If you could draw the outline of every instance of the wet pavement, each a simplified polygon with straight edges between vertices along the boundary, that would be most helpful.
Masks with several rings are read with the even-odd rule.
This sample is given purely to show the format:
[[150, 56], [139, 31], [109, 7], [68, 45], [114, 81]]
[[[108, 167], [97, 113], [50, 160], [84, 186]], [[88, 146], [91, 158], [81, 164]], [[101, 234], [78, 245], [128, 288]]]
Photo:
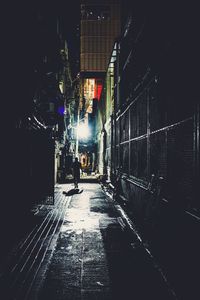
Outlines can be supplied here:
[[91, 300], [138, 299], [136, 300], [156, 299], [163, 300], [176, 299], [164, 275], [141, 242], [139, 237], [119, 205], [112, 200], [102, 189], [98, 183], [80, 183], [80, 193], [74, 192], [72, 184], [64, 184], [57, 186], [55, 197], [55, 205], [38, 205], [33, 212], [35, 220], [33, 228], [22, 238], [5, 260], [2, 266], [0, 275], [1, 285], [0, 299], [31, 300], [68, 300]]

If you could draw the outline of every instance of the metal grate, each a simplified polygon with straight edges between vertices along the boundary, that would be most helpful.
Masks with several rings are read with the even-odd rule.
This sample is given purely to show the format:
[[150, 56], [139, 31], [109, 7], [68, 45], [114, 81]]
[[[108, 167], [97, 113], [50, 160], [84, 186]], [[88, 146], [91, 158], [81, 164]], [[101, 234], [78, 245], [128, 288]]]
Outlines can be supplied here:
[[172, 119], [166, 111], [166, 106], [161, 104], [161, 99], [158, 93], [158, 87], [156, 81], [152, 81], [151, 86], [144, 90], [142, 94], [125, 109], [117, 119], [116, 138], [117, 147], [116, 152], [117, 154], [115, 158], [117, 166], [121, 168], [122, 172], [135, 177], [146, 182], [150, 180], [152, 174], [164, 177], [165, 187], [165, 197], [174, 201], [182, 201], [182, 206], [187, 207], [191, 205], [194, 186], [194, 130], [194, 116], [169, 124]]

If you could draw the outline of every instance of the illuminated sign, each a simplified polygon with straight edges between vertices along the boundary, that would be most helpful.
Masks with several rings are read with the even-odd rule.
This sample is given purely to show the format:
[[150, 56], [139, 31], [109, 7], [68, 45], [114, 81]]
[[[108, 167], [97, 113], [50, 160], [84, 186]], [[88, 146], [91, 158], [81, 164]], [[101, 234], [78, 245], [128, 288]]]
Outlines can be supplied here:
[[95, 79], [85, 79], [84, 86], [84, 97], [88, 100], [93, 99], [95, 94]]
[[84, 82], [84, 96], [87, 101], [89, 101], [95, 98], [99, 100], [100, 100], [102, 89], [102, 79], [92, 78], [90, 79], [85, 79]]

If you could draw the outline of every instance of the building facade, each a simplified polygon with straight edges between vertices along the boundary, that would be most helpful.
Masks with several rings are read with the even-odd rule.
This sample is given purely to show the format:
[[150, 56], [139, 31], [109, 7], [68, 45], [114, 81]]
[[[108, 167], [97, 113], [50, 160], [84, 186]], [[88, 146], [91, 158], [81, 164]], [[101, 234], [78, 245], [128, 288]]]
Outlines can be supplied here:
[[[102, 171], [117, 189], [117, 194], [122, 201], [130, 206], [130, 210], [134, 212], [135, 216], [141, 223], [152, 218], [156, 215], [162, 219], [162, 215], [170, 207], [194, 216], [199, 217], [200, 209], [198, 198], [199, 194], [198, 182], [199, 178], [199, 93], [194, 79], [197, 73], [196, 64], [197, 56], [188, 44], [184, 45], [184, 16], [180, 15], [180, 24], [176, 24], [177, 10], [168, 4], [165, 8], [158, 5], [159, 14], [155, 13], [154, 8], [150, 6], [133, 6], [128, 12], [121, 37], [116, 45], [116, 57], [113, 65], [114, 82], [112, 95], [108, 97], [111, 80], [105, 82], [101, 99], [99, 105], [100, 120], [98, 130], [100, 138], [98, 152]], [[194, 35], [192, 38], [193, 44], [197, 43]], [[186, 25], [194, 29], [192, 23]], [[111, 73], [108, 67], [107, 76]], [[111, 116], [107, 115], [107, 111]]]
[[81, 21], [80, 44], [80, 71], [85, 73], [86, 72], [101, 72], [105, 73], [107, 69], [113, 45], [113, 42], [118, 36], [120, 32], [120, 1], [108, 0], [109, 1], [87, 0], [82, 0], [81, 3]]
[[[9, 103], [10, 120], [7, 124], [5, 130], [5, 140], [7, 145], [7, 149], [3, 156], [6, 162], [5, 167], [5, 178], [7, 186], [10, 184], [9, 180], [13, 180], [13, 190], [5, 204], [5, 209], [7, 209], [7, 205], [12, 205], [13, 214], [17, 212], [21, 213], [32, 207], [35, 202], [53, 201], [54, 195], [54, 186], [60, 177], [60, 169], [63, 169], [65, 149], [69, 138], [66, 132], [67, 125], [70, 117], [67, 113], [71, 87], [71, 80], [69, 63], [68, 58], [68, 48], [63, 35], [59, 17], [53, 7], [49, 6], [47, 10], [45, 5], [41, 3], [36, 5], [36, 3], [28, 9], [20, 10], [20, 6], [16, 10], [19, 14], [15, 23], [10, 22], [13, 25], [10, 39], [15, 49], [14, 55], [8, 57], [8, 60], [13, 69], [13, 78], [12, 89], [6, 93], [6, 103]], [[14, 202], [13, 199], [19, 199]]]
[[[100, 101], [102, 90], [103, 81], [104, 81], [110, 58], [112, 51], [114, 41], [120, 35], [120, 1], [101, 1], [95, 0], [93, 1], [85, 0], [81, 2], [81, 13], [80, 36], [80, 72], [81, 76], [80, 111], [81, 119], [90, 127], [93, 133], [96, 118], [94, 115], [96, 112], [95, 103]], [[91, 134], [89, 143], [91, 150], [86, 148], [81, 150], [86, 153], [90, 153], [91, 157], [93, 157], [93, 166], [96, 166], [96, 147], [95, 136]]]

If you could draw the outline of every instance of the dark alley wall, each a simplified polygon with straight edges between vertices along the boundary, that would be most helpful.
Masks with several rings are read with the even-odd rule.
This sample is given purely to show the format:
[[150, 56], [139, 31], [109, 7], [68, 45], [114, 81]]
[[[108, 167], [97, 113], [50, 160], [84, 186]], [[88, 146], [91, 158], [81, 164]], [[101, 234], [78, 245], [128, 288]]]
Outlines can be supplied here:
[[[59, 76], [63, 67], [63, 63], [61, 59], [60, 51], [63, 46], [63, 38], [61, 29], [58, 23], [59, 7], [54, 4], [36, 3], [11, 3], [3, 7], [2, 30], [3, 28], [1, 56], [2, 60], [1, 68], [2, 72], [1, 107], [1, 182], [1, 186], [6, 195], [1, 197], [1, 204], [2, 216], [1, 221], [3, 225], [6, 222], [8, 217], [7, 210], [10, 209], [11, 223], [15, 223], [15, 219], [20, 219], [20, 215], [26, 213], [34, 203], [47, 196], [53, 193], [54, 183], [54, 144], [52, 128], [58, 122], [60, 127], [64, 127], [64, 123], [57, 111], [53, 111], [49, 113], [49, 104], [53, 99], [55, 110], [63, 102], [58, 86]], [[36, 117], [39, 122], [35, 121]]]
[[[118, 42], [118, 58], [115, 63], [114, 106], [115, 106], [111, 120], [111, 140], [107, 144], [107, 153], [112, 145], [111, 161], [106, 164], [112, 166], [111, 174], [112, 182], [116, 185], [117, 193], [121, 193], [122, 199], [126, 199], [132, 207], [132, 211], [142, 220], [148, 215], [147, 206], [152, 206], [156, 203], [147, 203], [150, 196], [149, 186], [153, 173], [157, 178], [162, 177], [162, 194], [160, 198], [176, 209], [188, 211], [198, 216], [200, 212], [198, 180], [199, 182], [199, 105], [198, 70], [197, 66], [199, 45], [197, 35], [198, 30], [196, 13], [194, 7], [167, 3], [147, 3], [138, 1], [130, 2], [125, 1], [125, 6], [122, 2], [124, 21], [123, 32]], [[155, 185], [160, 189], [159, 179]]]

